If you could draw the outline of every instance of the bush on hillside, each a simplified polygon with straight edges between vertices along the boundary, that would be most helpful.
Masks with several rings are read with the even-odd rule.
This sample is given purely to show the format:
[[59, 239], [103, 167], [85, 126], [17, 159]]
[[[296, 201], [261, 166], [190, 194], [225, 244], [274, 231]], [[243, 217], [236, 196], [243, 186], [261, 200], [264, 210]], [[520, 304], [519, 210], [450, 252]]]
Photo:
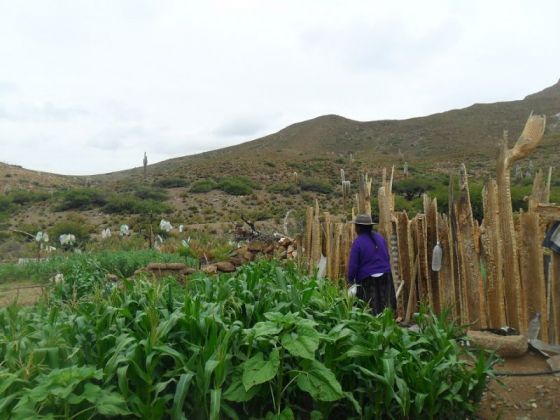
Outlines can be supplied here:
[[311, 191], [326, 194], [333, 193], [333, 188], [331, 184], [325, 181], [320, 179], [308, 178], [303, 178], [300, 183], [301, 189], [304, 191]]
[[217, 183], [213, 180], [209, 179], [203, 179], [205, 180], [201, 180], [197, 181], [191, 185], [190, 191], [194, 193], [206, 193], [216, 188], [217, 187]]
[[77, 188], [64, 191], [61, 194], [62, 202], [56, 207], [56, 211], [79, 210], [85, 210], [97, 207], [100, 207], [106, 204], [107, 200], [104, 193], [94, 188]]
[[131, 214], [138, 214], [155, 213], [155, 214], [171, 212], [171, 208], [165, 203], [153, 200], [142, 200], [135, 196], [130, 194], [128, 195], [116, 195], [110, 198], [107, 203], [103, 208], [104, 213]]
[[294, 195], [299, 193], [299, 189], [297, 185], [292, 183], [277, 183], [279, 184], [274, 184], [268, 188], [268, 191], [272, 193], [276, 193], [280, 194], [287, 195], [289, 194]]
[[179, 177], [174, 177], [170, 178], [165, 178], [157, 180], [154, 184], [156, 186], [162, 188], [173, 188], [186, 187], [188, 186], [188, 182], [184, 179]]

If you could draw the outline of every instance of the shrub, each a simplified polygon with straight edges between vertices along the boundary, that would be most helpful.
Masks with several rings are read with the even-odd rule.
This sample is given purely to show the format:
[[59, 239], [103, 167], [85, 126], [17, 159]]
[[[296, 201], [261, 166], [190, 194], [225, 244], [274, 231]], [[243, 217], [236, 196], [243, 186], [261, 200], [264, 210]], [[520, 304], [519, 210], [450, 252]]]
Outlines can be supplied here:
[[166, 203], [153, 200], [142, 200], [133, 195], [115, 195], [108, 200], [107, 204], [102, 208], [105, 213], [129, 214], [166, 213], [172, 210]]
[[191, 185], [190, 191], [194, 193], [206, 193], [216, 188], [217, 187], [217, 183], [213, 180], [209, 179], [203, 179], [205, 180], [201, 180], [197, 181]]
[[277, 193], [286, 195], [289, 194], [293, 195], [299, 193], [299, 189], [298, 186], [292, 183], [280, 183], [278, 184], [274, 184], [268, 188], [268, 191], [272, 193]]
[[164, 189], [142, 186], [138, 186], [134, 189], [133, 194], [137, 197], [144, 200], [148, 200], [163, 201], [167, 200], [167, 193]]
[[185, 179], [177, 177], [172, 177], [174, 178], [165, 178], [157, 180], [154, 184], [158, 187], [165, 188], [173, 188], [184, 187], [188, 186], [188, 183]]
[[49, 199], [49, 194], [44, 192], [34, 192], [26, 190], [17, 190], [10, 193], [7, 197], [15, 204], [22, 205], [33, 202], [45, 201]]
[[56, 223], [49, 231], [49, 235], [52, 241], [55, 245], [53, 246], [60, 247], [59, 236], [63, 234], [71, 234], [75, 235], [77, 244], [80, 245], [84, 244], [89, 238], [89, 229], [87, 225], [81, 220], [66, 220]]
[[333, 192], [333, 188], [331, 184], [326, 181], [318, 179], [310, 178], [303, 178], [300, 183], [301, 189], [305, 191], [311, 191], [326, 194]]
[[434, 181], [425, 177], [411, 177], [394, 182], [393, 187], [394, 192], [403, 196], [408, 200], [411, 200], [417, 197], [419, 197], [424, 193], [428, 191], [433, 190], [435, 185]]
[[76, 210], [84, 210], [103, 206], [107, 201], [104, 193], [96, 189], [90, 188], [76, 188], [74, 189], [68, 190], [61, 193], [62, 201], [56, 208], [57, 211]]

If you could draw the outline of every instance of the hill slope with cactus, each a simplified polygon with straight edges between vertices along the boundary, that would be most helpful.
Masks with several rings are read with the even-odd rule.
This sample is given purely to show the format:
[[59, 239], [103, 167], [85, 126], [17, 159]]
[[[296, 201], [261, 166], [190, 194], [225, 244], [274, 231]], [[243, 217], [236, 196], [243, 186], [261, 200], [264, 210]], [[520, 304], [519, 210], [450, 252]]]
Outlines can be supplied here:
[[[116, 226], [124, 220], [134, 223], [134, 217], [148, 213], [163, 215], [176, 223], [201, 225], [233, 222], [241, 217], [279, 223], [290, 208], [300, 212], [319, 197], [325, 210], [340, 214], [341, 206], [340, 170], [345, 169], [346, 177], [354, 186], [360, 172], [367, 171], [376, 178], [384, 167], [397, 166], [397, 180], [403, 176], [402, 166], [407, 162], [412, 177], [425, 185], [432, 183], [434, 191], [463, 161], [477, 182], [494, 173], [496, 149], [504, 129], [509, 130], [509, 142], [514, 144], [530, 112], [547, 115], [547, 130], [543, 142], [528, 162], [521, 162], [517, 172], [525, 174], [550, 165], [555, 166], [560, 159], [560, 81], [554, 85], [517, 101], [480, 104], [418, 118], [364, 122], [355, 121], [335, 115], [328, 115], [291, 125], [276, 133], [235, 146], [191, 156], [180, 157], [148, 166], [146, 180], [141, 166], [133, 169], [88, 177], [64, 176], [26, 170], [16, 166], [0, 163], [0, 225], [26, 227], [30, 230], [46, 229], [71, 217], [97, 231], [102, 226]], [[417, 198], [413, 189], [408, 189], [403, 206], [414, 206], [408, 202]], [[560, 184], [555, 171], [553, 185]]]

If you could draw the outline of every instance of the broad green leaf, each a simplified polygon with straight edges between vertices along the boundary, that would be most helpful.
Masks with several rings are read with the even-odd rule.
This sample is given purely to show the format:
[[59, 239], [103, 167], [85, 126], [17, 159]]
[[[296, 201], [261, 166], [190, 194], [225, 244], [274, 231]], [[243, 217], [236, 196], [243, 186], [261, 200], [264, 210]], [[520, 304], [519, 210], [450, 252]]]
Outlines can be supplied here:
[[185, 373], [180, 376], [175, 393], [173, 400], [173, 405], [171, 411], [171, 416], [173, 420], [181, 419], [183, 412], [183, 407], [186, 396], [191, 382], [194, 376], [194, 373]]
[[118, 416], [131, 414], [127, 407], [126, 403], [122, 396], [116, 393], [112, 392], [110, 393], [105, 393], [101, 394], [96, 404], [96, 408], [99, 413], [103, 416]]
[[320, 339], [319, 333], [312, 328], [302, 327], [298, 327], [296, 330], [290, 333], [286, 333], [282, 336], [281, 343], [284, 348], [291, 354], [294, 356], [312, 360], [315, 360], [315, 353], [319, 346]]
[[264, 356], [262, 352], [257, 353], [256, 355], [244, 362], [243, 367], [242, 381], [244, 386], [247, 391], [252, 387], [259, 384], [267, 382], [274, 378], [276, 376], [280, 363], [278, 350], [274, 349], [271, 353], [268, 361], [264, 360]]
[[340, 399], [345, 396], [340, 385], [333, 372], [321, 363], [315, 360], [311, 360], [309, 366], [310, 367], [298, 375], [297, 384], [300, 389], [308, 393], [314, 398], [321, 401], [335, 401]]
[[246, 330], [249, 333], [253, 333], [255, 338], [263, 336], [270, 336], [279, 334], [283, 329], [275, 323], [270, 321], [263, 321], [255, 324], [252, 329]]
[[415, 398], [415, 402], [414, 407], [417, 413], [421, 413], [423, 409], [425, 400], [427, 398], [428, 394], [424, 393], [417, 393]]
[[219, 420], [220, 416], [221, 394], [221, 389], [212, 389], [210, 395], [211, 399], [210, 410], [210, 420]]
[[226, 400], [236, 402], [245, 402], [250, 400], [258, 393], [260, 389], [259, 385], [252, 386], [249, 390], [246, 390], [240, 377], [238, 379], [233, 381], [226, 391], [224, 392], [223, 397]]

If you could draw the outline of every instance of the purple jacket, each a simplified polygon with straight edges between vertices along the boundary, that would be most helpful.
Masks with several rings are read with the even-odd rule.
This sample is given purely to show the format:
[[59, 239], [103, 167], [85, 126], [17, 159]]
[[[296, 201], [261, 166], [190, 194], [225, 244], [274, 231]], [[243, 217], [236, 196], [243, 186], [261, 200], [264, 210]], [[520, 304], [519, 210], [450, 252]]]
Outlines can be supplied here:
[[[366, 233], [360, 234], [354, 241], [351, 248], [348, 266], [347, 278], [350, 283], [359, 283], [364, 279], [374, 274], [391, 272], [390, 260], [386, 242], [382, 235], [377, 232], [373, 232], [372, 236]], [[375, 239], [375, 246], [373, 239]]]

